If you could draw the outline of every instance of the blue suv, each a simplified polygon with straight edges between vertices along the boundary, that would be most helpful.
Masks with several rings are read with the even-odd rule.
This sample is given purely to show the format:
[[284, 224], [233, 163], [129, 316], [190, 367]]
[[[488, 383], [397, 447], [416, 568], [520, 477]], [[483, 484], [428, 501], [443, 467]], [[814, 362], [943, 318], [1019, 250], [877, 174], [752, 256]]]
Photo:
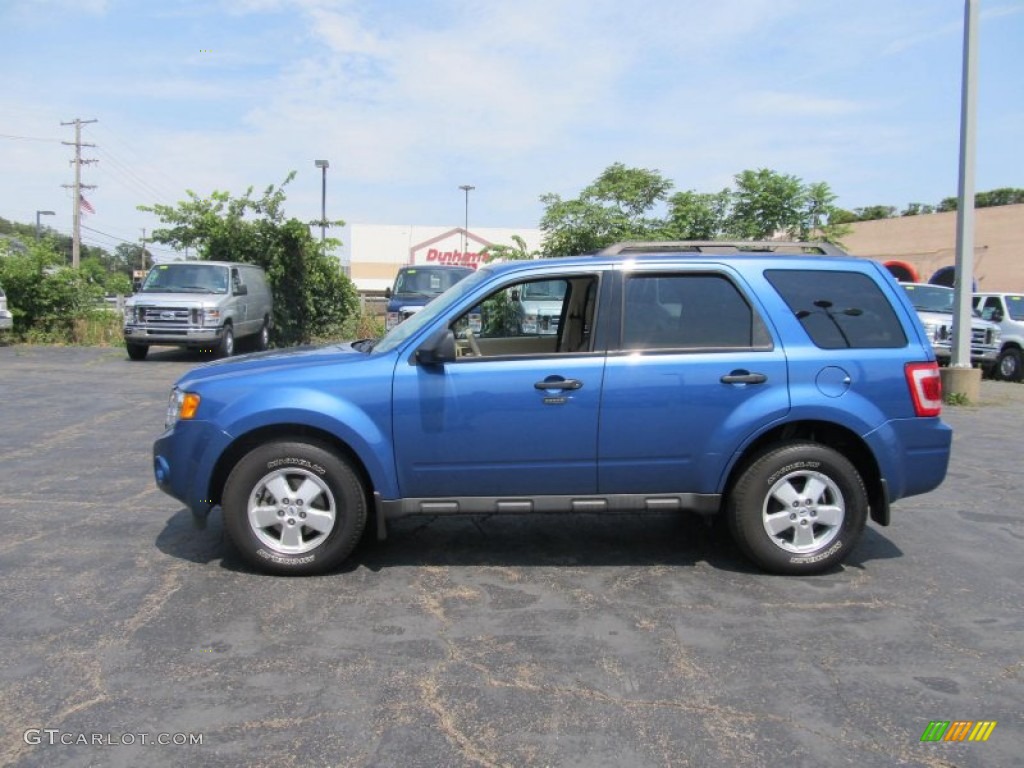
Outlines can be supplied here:
[[[389, 520], [409, 515], [654, 511], [685, 511], [724, 516], [740, 549], [761, 568], [774, 573], [809, 574], [833, 568], [852, 552], [868, 518], [887, 526], [892, 501], [933, 490], [945, 479], [952, 432], [940, 419], [942, 396], [935, 356], [909, 299], [883, 266], [836, 253], [832, 246], [763, 244], [683, 243], [621, 244], [591, 256], [494, 264], [479, 269], [378, 340], [259, 354], [202, 366], [182, 376], [171, 392], [165, 431], [153, 445], [156, 483], [202, 519], [219, 504], [231, 541], [250, 564], [276, 574], [313, 574], [333, 569], [349, 557], [370, 520], [383, 540]], [[516, 299], [539, 281], [562, 297], [556, 333], [522, 325]]]

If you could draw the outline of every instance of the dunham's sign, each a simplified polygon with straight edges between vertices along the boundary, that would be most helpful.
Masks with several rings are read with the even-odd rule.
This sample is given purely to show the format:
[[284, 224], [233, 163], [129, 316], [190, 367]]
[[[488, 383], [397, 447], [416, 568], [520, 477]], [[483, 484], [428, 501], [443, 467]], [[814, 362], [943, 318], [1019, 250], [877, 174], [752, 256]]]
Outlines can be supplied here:
[[[465, 266], [475, 269], [486, 262], [486, 256], [479, 251], [484, 247], [492, 243], [460, 228], [456, 228], [421, 243], [414, 245], [410, 248], [410, 264]], [[466, 247], [462, 251], [464, 234]]]

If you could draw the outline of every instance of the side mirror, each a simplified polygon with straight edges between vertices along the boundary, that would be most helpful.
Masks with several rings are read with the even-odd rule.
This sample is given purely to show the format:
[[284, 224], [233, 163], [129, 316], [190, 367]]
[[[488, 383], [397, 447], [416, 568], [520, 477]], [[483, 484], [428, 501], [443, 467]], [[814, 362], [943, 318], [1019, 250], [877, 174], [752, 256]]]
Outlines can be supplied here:
[[995, 308], [992, 312], [991, 317], [991, 321], [997, 323], [1002, 322], [1004, 315], [1001, 309]]
[[384, 295], [386, 299], [390, 299], [392, 296], [392, 291], [391, 287], [387, 287], [386, 289], [385, 287]]
[[518, 289], [513, 289], [511, 292], [511, 300], [515, 302], [520, 300], [520, 293]]
[[433, 336], [416, 351], [415, 357], [419, 364], [429, 366], [441, 365], [455, 360], [457, 355], [455, 336], [451, 329], [446, 328], [441, 332]]
[[241, 285], [236, 285], [234, 291], [234, 295], [243, 296], [248, 294], [247, 285], [243, 284], [239, 284]]

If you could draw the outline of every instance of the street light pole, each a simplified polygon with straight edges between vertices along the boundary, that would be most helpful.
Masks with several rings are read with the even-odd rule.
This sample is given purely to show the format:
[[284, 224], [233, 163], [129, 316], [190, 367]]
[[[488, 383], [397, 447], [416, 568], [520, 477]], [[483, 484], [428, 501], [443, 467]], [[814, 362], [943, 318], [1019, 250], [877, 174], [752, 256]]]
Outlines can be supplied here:
[[475, 186], [465, 184], [459, 186], [459, 189], [463, 190], [465, 194], [465, 217], [463, 233], [463, 240], [462, 251], [464, 255], [468, 247], [468, 206], [469, 192], [475, 189]]
[[325, 241], [326, 223], [326, 209], [325, 205], [326, 197], [326, 173], [329, 166], [328, 160], [315, 160], [315, 167], [322, 168], [322, 194], [321, 199], [322, 205], [320, 225], [321, 223], [321, 243], [323, 247]]
[[41, 215], [56, 215], [54, 211], [45, 210], [47, 211], [36, 210], [36, 222], [35, 239], [37, 242], [40, 238], [41, 231], [40, 218]]

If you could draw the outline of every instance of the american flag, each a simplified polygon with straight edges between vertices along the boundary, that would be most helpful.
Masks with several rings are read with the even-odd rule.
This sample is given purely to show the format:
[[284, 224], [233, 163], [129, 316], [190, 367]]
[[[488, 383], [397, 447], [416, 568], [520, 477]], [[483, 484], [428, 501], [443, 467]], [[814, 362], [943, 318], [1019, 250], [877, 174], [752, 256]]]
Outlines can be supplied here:
[[95, 214], [95, 210], [91, 203], [86, 200], [83, 195], [80, 194], [79, 199], [80, 208], [81, 212], [91, 214]]

